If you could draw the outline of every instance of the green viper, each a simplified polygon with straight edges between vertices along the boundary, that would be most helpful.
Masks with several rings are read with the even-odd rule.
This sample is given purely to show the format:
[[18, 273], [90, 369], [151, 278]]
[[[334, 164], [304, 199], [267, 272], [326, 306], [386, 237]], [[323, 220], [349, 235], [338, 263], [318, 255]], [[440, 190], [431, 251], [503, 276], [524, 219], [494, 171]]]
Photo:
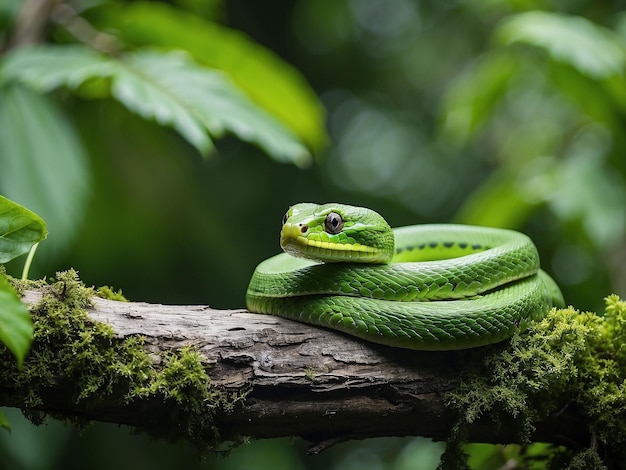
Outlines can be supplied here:
[[420, 225], [391, 229], [383, 217], [370, 209], [333, 203], [321, 205], [303, 203], [291, 206], [284, 218], [280, 238], [281, 246], [286, 253], [269, 258], [258, 265], [251, 279], [246, 298], [248, 309], [254, 312], [272, 314], [337, 330], [374, 342], [397, 347], [421, 350], [447, 350], [469, 348], [502, 341], [526, 325], [529, 319], [541, 318], [551, 307], [564, 305], [560, 290], [552, 279], [539, 268], [539, 257], [533, 242], [523, 234], [509, 230], [461, 225]]

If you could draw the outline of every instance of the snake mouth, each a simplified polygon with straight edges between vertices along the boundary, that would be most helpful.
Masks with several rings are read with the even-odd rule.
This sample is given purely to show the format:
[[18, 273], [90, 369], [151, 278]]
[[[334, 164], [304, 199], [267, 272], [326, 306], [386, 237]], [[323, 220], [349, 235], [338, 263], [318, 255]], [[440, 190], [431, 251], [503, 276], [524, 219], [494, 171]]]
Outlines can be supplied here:
[[338, 243], [326, 241], [308, 239], [302, 235], [294, 238], [281, 238], [281, 244], [283, 247], [290, 244], [294, 244], [303, 247], [319, 248], [318, 249], [340, 252], [350, 252], [371, 253], [375, 253], [377, 249], [356, 243], [352, 244], [348, 243]]
[[307, 234], [308, 230], [302, 230], [303, 226], [296, 224], [285, 224], [281, 232], [280, 243], [283, 250], [293, 256], [312, 259], [321, 260], [325, 262], [360, 261], [365, 261], [370, 258], [377, 256], [379, 252], [379, 249], [358, 243], [338, 242], [313, 238]]

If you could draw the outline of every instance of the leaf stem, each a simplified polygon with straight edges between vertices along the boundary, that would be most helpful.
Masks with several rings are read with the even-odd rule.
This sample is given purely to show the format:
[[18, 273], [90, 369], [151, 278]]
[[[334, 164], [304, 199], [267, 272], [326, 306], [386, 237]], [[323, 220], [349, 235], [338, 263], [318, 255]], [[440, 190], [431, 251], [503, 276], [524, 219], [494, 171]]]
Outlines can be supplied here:
[[39, 242], [33, 245], [30, 250], [26, 260], [24, 266], [21, 279], [23, 280], [27, 280], [28, 278], [30, 267], [32, 263], [34, 256], [39, 244]]

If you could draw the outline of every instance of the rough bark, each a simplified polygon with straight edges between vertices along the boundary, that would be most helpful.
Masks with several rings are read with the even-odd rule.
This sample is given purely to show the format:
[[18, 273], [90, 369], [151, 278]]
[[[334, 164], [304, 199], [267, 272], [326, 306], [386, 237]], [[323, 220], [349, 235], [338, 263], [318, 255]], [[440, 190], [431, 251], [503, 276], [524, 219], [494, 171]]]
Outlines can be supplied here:
[[[94, 307], [87, 312], [92, 319], [110, 324], [119, 338], [140, 335], [145, 338], [145, 346], [157, 363], [167, 351], [193, 346], [210, 363], [211, 388], [246, 394], [246, 399], [233, 411], [216, 413], [216, 423], [223, 439], [243, 435], [258, 438], [285, 436], [301, 436], [318, 443], [316, 451], [341, 440], [380, 436], [418, 435], [443, 440], [449, 436], [455, 418], [445, 405], [445, 394], [456, 387], [461, 377], [459, 360], [463, 352], [426, 352], [410, 351], [370, 344], [339, 333], [271, 316], [254, 314], [244, 310], [215, 310], [205, 306], [175, 306], [94, 299]], [[95, 407], [78, 406], [64, 391], [60, 382], [57, 390], [51, 390], [45, 404], [50, 412], [140, 427], [147, 416], [159, 413], [159, 403], [145, 404], [139, 409], [118, 406], [106, 401]], [[588, 443], [588, 434], [575, 415], [568, 412], [541, 422], [532, 438], [543, 441], [571, 444]], [[483, 442], [515, 442], [516, 436], [511, 430], [483, 421], [471, 426], [470, 439]], [[28, 291], [24, 298], [26, 303], [35, 304], [42, 295], [37, 291]], [[19, 408], [21, 403], [5, 403]]]

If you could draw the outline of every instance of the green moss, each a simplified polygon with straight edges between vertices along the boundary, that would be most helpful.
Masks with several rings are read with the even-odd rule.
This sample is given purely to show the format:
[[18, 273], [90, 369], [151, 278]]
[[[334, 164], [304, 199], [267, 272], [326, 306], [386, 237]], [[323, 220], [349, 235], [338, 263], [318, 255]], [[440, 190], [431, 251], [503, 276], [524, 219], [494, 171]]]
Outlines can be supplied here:
[[306, 380], [307, 380], [314, 383], [316, 380], [316, 376], [314, 371], [310, 368], [305, 368], [304, 371], [305, 376]]
[[115, 291], [109, 286], [102, 286], [96, 290], [95, 294], [99, 297], [110, 300], [123, 302], [127, 302], [128, 300], [123, 294], [121, 290]]
[[[479, 418], [488, 418], [495, 422], [515, 425], [521, 442], [529, 442], [535, 423], [568, 407], [577, 410], [585, 420], [597, 445], [602, 447], [605, 453], [622, 462], [626, 457], [626, 303], [613, 294], [606, 299], [606, 311], [602, 317], [589, 312], [582, 313], [572, 308], [553, 310], [542, 320], [532, 323], [525, 332], [515, 335], [508, 343], [466, 355], [468, 371], [458, 389], [448, 396], [448, 404], [456, 410], [460, 417], [456, 432], [460, 434]], [[595, 461], [590, 455], [595, 454], [593, 450], [576, 455], [567, 465]]]
[[[157, 359], [147, 353], [142, 337], [117, 338], [110, 326], [92, 320], [87, 314], [95, 290], [81, 284], [76, 271], [59, 272], [51, 284], [37, 282], [44, 294], [42, 298], [31, 310], [35, 327], [33, 345], [22, 370], [18, 371], [10, 354], [0, 347], [0, 394], [7, 394], [12, 402], [19, 401], [25, 405], [25, 414], [37, 423], [46, 417], [41, 411], [50, 408], [53, 391], [64, 390], [81, 410], [98, 409], [102, 407], [127, 410], [138, 417], [143, 404], [158, 402], [160, 414], [146, 413], [142, 416], [140, 428], [155, 436], [177, 440], [182, 439], [192, 442], [202, 449], [214, 448], [219, 445], [219, 432], [213, 420], [216, 410], [230, 411], [242, 397], [228, 395], [212, 388], [207, 366], [199, 354], [191, 348], [170, 352]], [[61, 418], [81, 424], [80, 418], [57, 414]], [[14, 280], [19, 291], [33, 287]]]

